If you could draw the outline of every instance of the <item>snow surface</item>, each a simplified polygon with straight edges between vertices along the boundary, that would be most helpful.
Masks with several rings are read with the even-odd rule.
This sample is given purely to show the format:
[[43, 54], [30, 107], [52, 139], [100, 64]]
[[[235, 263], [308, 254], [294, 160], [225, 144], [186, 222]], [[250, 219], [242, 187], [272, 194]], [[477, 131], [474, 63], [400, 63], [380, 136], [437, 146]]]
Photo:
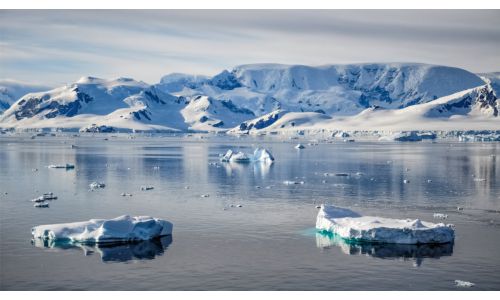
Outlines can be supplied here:
[[51, 240], [60, 242], [79, 243], [85, 244], [104, 243], [129, 242], [135, 241], [148, 240], [158, 237], [172, 234], [173, 224], [165, 220], [144, 216], [133, 217], [125, 215], [112, 219], [92, 219], [88, 221], [62, 224], [42, 225], [36, 226], [32, 228], [32, 234], [34, 239]]
[[419, 244], [446, 243], [454, 241], [454, 230], [451, 225], [446, 225], [442, 223], [437, 224], [428, 222], [424, 222], [418, 219], [413, 220], [407, 219], [395, 219], [367, 216], [363, 216], [349, 209], [332, 206], [322, 206], [317, 216], [316, 227], [320, 231], [333, 233], [347, 240], [351, 240], [369, 242], [407, 244]]

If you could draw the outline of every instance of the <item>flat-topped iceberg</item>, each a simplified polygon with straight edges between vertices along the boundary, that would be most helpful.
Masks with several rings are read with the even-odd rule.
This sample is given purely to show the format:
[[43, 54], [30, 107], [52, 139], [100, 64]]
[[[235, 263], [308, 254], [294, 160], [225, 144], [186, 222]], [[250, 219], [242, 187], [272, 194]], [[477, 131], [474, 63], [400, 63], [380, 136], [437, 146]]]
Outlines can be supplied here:
[[424, 222], [418, 219], [413, 220], [409, 219], [396, 219], [368, 216], [363, 216], [349, 209], [332, 206], [322, 206], [317, 216], [316, 227], [320, 232], [327, 232], [335, 234], [346, 240], [382, 243], [411, 244], [436, 244], [452, 242], [454, 239], [454, 230], [451, 225], [447, 225], [442, 223], [437, 224], [428, 222]]
[[230, 149], [219, 159], [223, 162], [245, 163], [256, 162], [271, 163], [274, 161], [274, 157], [272, 155], [269, 150], [260, 147], [255, 149], [253, 154], [248, 154], [241, 152], [236, 152]]
[[144, 216], [133, 217], [126, 215], [112, 219], [92, 219], [88, 221], [61, 224], [43, 225], [36, 226], [32, 228], [32, 234], [34, 239], [51, 240], [58, 242], [77, 243], [86, 244], [107, 243], [130, 242], [145, 240], [149, 240], [154, 238], [172, 234], [173, 224], [165, 220]]

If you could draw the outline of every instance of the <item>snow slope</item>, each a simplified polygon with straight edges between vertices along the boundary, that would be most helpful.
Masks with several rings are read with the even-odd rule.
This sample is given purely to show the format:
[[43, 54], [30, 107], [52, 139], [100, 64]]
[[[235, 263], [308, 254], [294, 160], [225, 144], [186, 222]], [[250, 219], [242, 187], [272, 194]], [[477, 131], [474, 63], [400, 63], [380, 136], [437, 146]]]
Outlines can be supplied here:
[[0, 114], [10, 107], [13, 103], [26, 94], [34, 92], [37, 92], [49, 89], [48, 87], [26, 83], [13, 80], [5, 79], [0, 79]]
[[325, 129], [334, 130], [345, 130], [349, 131], [362, 130], [370, 131], [381, 130], [393, 131], [408, 130], [471, 130], [496, 129], [500, 128], [500, 120], [499, 116], [500, 106], [500, 101], [493, 92], [491, 86], [486, 85], [463, 91], [425, 103], [411, 106], [401, 109], [369, 108], [354, 116], [340, 117], [331, 118], [321, 114], [311, 113], [295, 113], [278, 111], [265, 116], [273, 115], [278, 116], [271, 122], [260, 122], [266, 126], [255, 127], [248, 129], [249, 122], [245, 122], [229, 131], [231, 133], [252, 133], [282, 131], [315, 130]]

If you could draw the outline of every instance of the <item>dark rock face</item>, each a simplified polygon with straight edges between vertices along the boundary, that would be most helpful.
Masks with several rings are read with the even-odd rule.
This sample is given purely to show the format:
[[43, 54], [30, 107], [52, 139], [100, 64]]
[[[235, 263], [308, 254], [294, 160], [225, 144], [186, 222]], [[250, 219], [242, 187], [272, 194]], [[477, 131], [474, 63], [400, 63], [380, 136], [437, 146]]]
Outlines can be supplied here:
[[43, 116], [46, 118], [54, 118], [58, 116], [64, 116], [71, 117], [77, 115], [84, 102], [86, 104], [94, 101], [94, 98], [76, 88], [72, 89], [76, 94], [76, 99], [73, 101], [65, 104], [61, 104], [56, 101], [50, 101], [47, 105], [41, 106], [39, 105], [50, 99], [50, 95], [46, 94], [40, 97], [33, 97], [21, 100], [19, 103], [20, 109], [14, 113], [16, 118], [18, 120], [29, 118], [41, 113], [46, 112]]
[[490, 109], [492, 113], [490, 114], [493, 116], [498, 117], [499, 114], [498, 109], [499, 105], [498, 104], [499, 99], [496, 96], [491, 86], [487, 85], [481, 88], [477, 94], [470, 93], [459, 99], [455, 101], [440, 105], [434, 108], [427, 113], [426, 116], [441, 116], [446, 117], [455, 114], [468, 114], [475, 106], [481, 110], [485, 110]]
[[238, 80], [237, 79], [234, 73], [232, 71], [231, 73], [226, 70], [221, 73], [213, 77], [210, 83], [215, 86], [219, 87], [220, 89], [227, 90], [231, 90], [242, 86]]
[[221, 104], [232, 112], [236, 113], [247, 114], [251, 116], [254, 116], [254, 114], [251, 110], [244, 108], [240, 108], [233, 104], [234, 103], [230, 100], [221, 100]]
[[249, 122], [245, 122], [240, 124], [239, 128], [241, 131], [250, 130], [253, 128], [257, 129], [261, 129], [269, 126], [276, 122], [280, 117], [279, 113], [274, 113], [272, 114], [266, 118], [262, 118], [257, 121], [258, 122], [253, 123]]

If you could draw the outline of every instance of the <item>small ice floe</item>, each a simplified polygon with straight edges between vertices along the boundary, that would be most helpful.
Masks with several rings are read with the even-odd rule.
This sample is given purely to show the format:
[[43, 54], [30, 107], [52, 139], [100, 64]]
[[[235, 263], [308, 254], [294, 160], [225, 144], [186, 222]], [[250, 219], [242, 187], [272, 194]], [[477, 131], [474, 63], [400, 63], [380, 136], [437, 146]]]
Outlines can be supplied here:
[[457, 206], [457, 211], [462, 211], [465, 209], [463, 207]]
[[42, 225], [33, 227], [31, 231], [34, 239], [48, 240], [71, 243], [89, 244], [102, 243], [132, 242], [134, 241], [149, 240], [158, 237], [172, 234], [173, 224], [167, 221], [147, 216], [141, 216], [133, 217], [126, 215], [111, 219], [92, 219], [88, 221], [62, 224]]
[[91, 190], [95, 190], [97, 189], [104, 188], [105, 186], [105, 184], [100, 182], [92, 182], [89, 186]]
[[203, 198], [207, 198], [211, 196], [208, 194], [203, 194], [199, 197]]
[[432, 183], [432, 181], [433, 180], [429, 179], [428, 178], [427, 183]]
[[71, 144], [70, 148], [72, 149], [76, 149], [78, 147], [76, 145], [72, 144]]
[[287, 180], [283, 182], [283, 184], [288, 185], [299, 185], [299, 184], [301, 185], [305, 183], [304, 181], [291, 181]]
[[239, 208], [243, 207], [243, 205], [239, 204], [235, 206]]
[[153, 166], [153, 170], [159, 170], [160, 168], [160, 166]]
[[317, 216], [316, 227], [320, 232], [327, 232], [335, 234], [346, 240], [365, 242], [390, 243], [403, 244], [436, 244], [453, 242], [455, 233], [452, 225], [446, 225], [442, 223], [437, 224], [428, 222], [424, 222], [418, 219], [413, 220], [409, 219], [396, 219], [368, 216], [363, 216], [349, 209], [332, 206], [322, 206]]
[[62, 169], [74, 169], [75, 167], [75, 166], [71, 164], [57, 165], [53, 164], [53, 165], [46, 166], [49, 168]]
[[447, 214], [439, 213], [434, 213], [433, 216], [433, 218], [440, 219], [447, 219], [448, 217], [448, 215]]
[[129, 196], [127, 197], [132, 197], [132, 194], [128, 193], [121, 193], [121, 196], [124, 197]]
[[38, 202], [40, 203], [36, 203], [32, 206], [39, 208], [48, 208], [49, 206], [50, 205], [46, 202]]
[[487, 180], [484, 178], [474, 178], [474, 181], [477, 182], [482, 182]]
[[52, 192], [48, 193], [45, 193], [41, 196], [33, 199], [30, 201], [35, 202], [43, 202], [49, 200], [56, 200], [57, 198], [57, 196], [54, 196]]
[[467, 288], [475, 286], [475, 284], [471, 282], [459, 280], [455, 280], [454, 282], [457, 287], [467, 287]]
[[304, 149], [305, 147], [305, 146], [299, 143], [299, 145], [298, 143], [295, 147], [295, 149]]
[[190, 189], [190, 187], [188, 186], [184, 186], [184, 189]]
[[39, 170], [37, 168], [33, 168], [32, 171], [33, 172], [37, 172]]
[[409, 181], [411, 180], [405, 179], [404, 178], [403, 183], [407, 184], [411, 182]]
[[141, 191], [145, 191], [152, 190], [155, 188], [152, 186], [148, 185], [146, 186], [141, 186]]

